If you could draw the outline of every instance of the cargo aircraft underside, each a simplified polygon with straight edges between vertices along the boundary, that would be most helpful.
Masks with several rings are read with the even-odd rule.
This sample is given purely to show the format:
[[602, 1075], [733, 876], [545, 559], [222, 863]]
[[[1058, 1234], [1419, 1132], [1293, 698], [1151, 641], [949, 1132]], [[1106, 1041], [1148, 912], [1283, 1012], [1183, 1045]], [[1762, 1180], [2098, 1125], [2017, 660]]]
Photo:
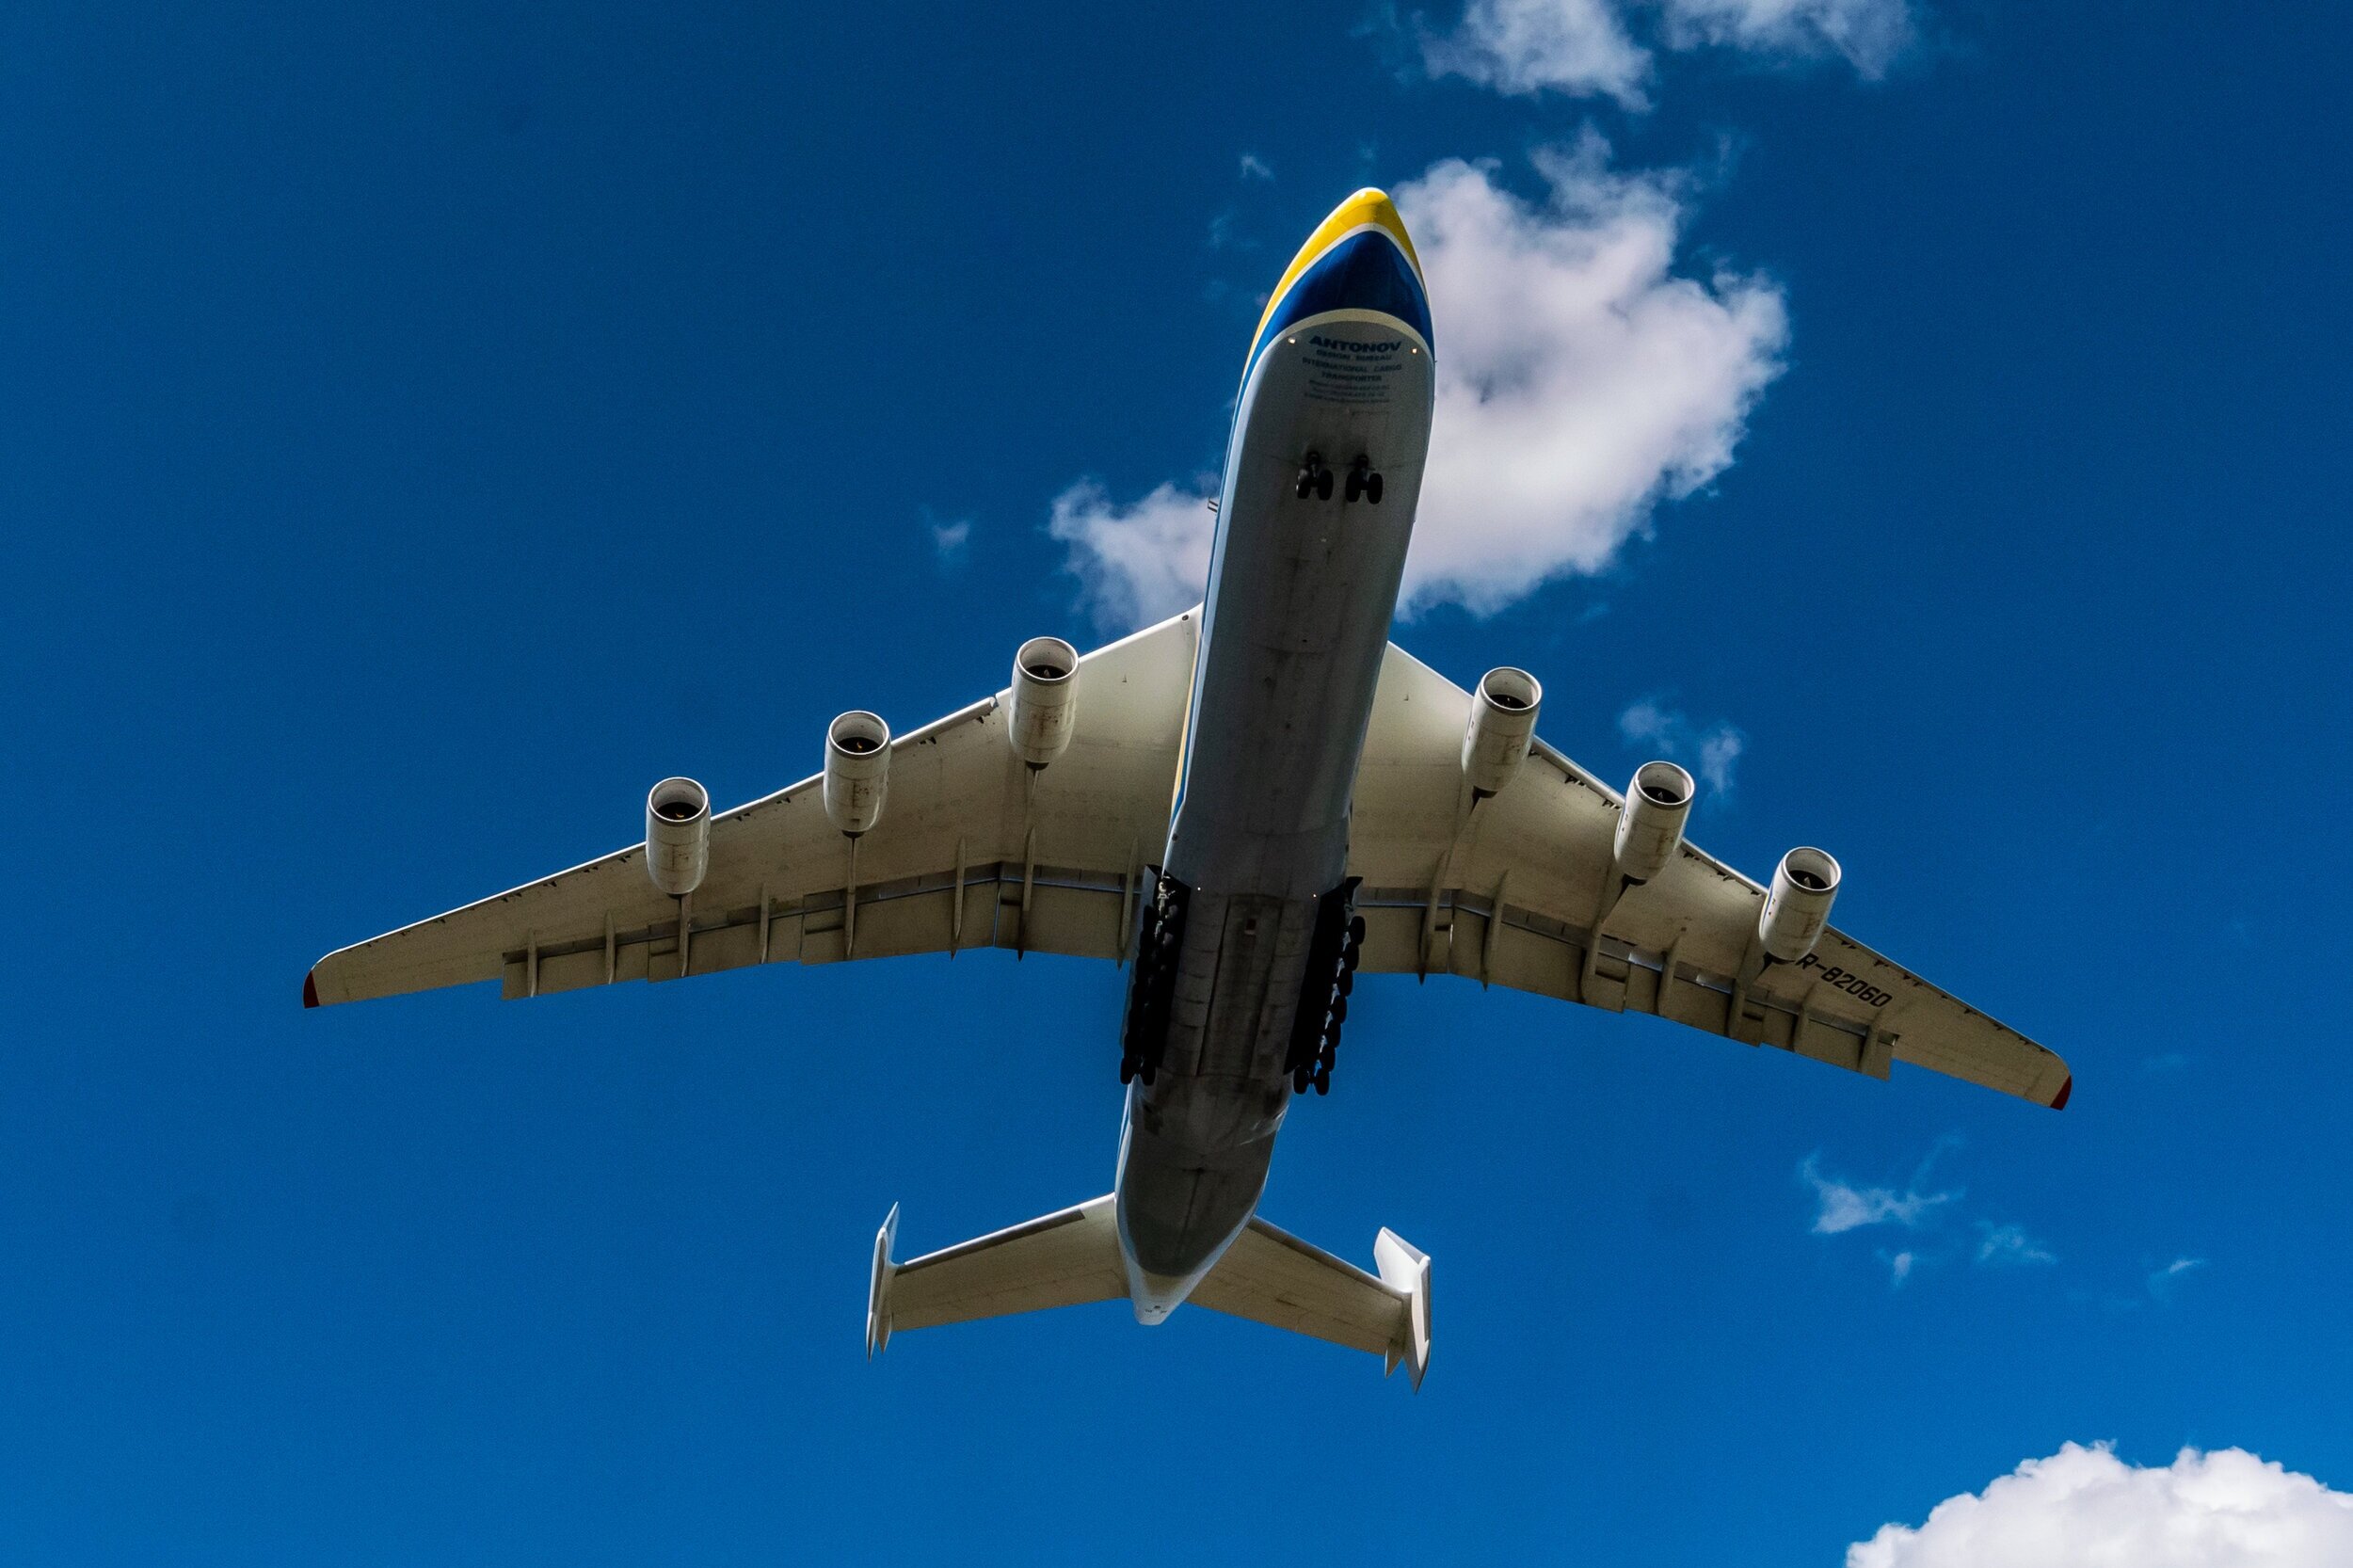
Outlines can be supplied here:
[[1189, 1302], [1375, 1353], [1420, 1384], [1430, 1351], [1430, 1259], [1385, 1229], [1369, 1272], [1283, 1233], [1257, 1214], [1276, 1137], [1294, 1096], [1329, 1090], [1359, 974], [1453, 974], [1615, 1011], [1637, 1011], [1881, 1079], [1908, 1062], [2056, 1109], [2073, 1084], [2061, 1059], [1829, 926], [1840, 868], [1820, 849], [1794, 848], [1760, 885], [1686, 840], [1694, 780], [1671, 760], [1644, 763], [1623, 795], [1535, 737], [1542, 688], [1527, 671], [1498, 667], [1466, 692], [1387, 641], [1431, 437], [1434, 348], [1419, 261], [1394, 206], [1367, 189], [1326, 217], [1279, 280], [1244, 362], [1204, 604], [1086, 655], [1053, 636], [1021, 645], [1006, 689], [903, 736], [863, 711], [832, 722], [820, 775], [714, 817], [701, 785], [666, 778], [649, 794], [642, 843], [325, 957], [304, 981], [306, 1006], [498, 979], [511, 999], [786, 961], [816, 963], [990, 947], [1106, 958], [1129, 969], [1117, 1061], [1127, 1090], [1113, 1191], [1086, 1203], [922, 1257], [895, 1259], [896, 1208], [876, 1238], [866, 1320], [870, 1355], [896, 1331], [1121, 1297], [1149, 1324]]

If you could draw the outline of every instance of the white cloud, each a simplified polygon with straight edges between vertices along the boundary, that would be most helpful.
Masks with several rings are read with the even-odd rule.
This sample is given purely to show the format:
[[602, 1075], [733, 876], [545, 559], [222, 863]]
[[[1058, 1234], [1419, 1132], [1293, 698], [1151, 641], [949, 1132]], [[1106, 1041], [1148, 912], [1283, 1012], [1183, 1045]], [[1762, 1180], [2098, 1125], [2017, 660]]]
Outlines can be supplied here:
[[1433, 75], [1460, 75], [1509, 94], [1527, 95], [1548, 89], [1575, 96], [1608, 97], [1629, 110], [1646, 109], [1656, 57], [1627, 25], [1629, 9], [1657, 13], [1656, 41], [1672, 51], [1721, 46], [1785, 60], [1840, 56], [1866, 79], [1881, 76], [1915, 36], [1911, 0], [1469, 0], [1454, 31], [1422, 39], [1423, 65]]
[[1243, 152], [1240, 159], [1240, 175], [1245, 181], [1254, 179], [1270, 182], [1274, 178], [1272, 168], [1267, 163], [1253, 153]]
[[969, 520], [959, 520], [944, 524], [933, 524], [930, 529], [936, 556], [942, 566], [952, 566], [961, 562], [968, 545], [973, 526]]
[[[1930, 1188], [1929, 1176], [1943, 1155], [1961, 1145], [1958, 1136], [1938, 1139], [1904, 1186], [1858, 1184], [1823, 1172], [1818, 1153], [1807, 1157], [1799, 1166], [1798, 1178], [1813, 1192], [1817, 1206], [1811, 1226], [1814, 1235], [1833, 1236], [1883, 1225], [1921, 1234], [1899, 1250], [1880, 1249], [1875, 1256], [1889, 1268], [1891, 1288], [1900, 1288], [1922, 1267], [1964, 1262], [1993, 1268], [2057, 1263], [2057, 1255], [2019, 1224], [1974, 1219], [1975, 1241], [1959, 1233], [1964, 1189]], [[2150, 1281], [2153, 1293], [2162, 1293], [2159, 1282], [2183, 1268], [2196, 1268], [2196, 1260], [2185, 1260], [2171, 1271], [2162, 1271]]]
[[2169, 1301], [2179, 1281], [2186, 1274], [2207, 1267], [2207, 1259], [2181, 1256], [2166, 1266], [2150, 1272], [2147, 1283], [2150, 1294], [2161, 1303]]
[[1630, 110], [1648, 106], [1643, 85], [1651, 71], [1651, 55], [1629, 36], [1616, 7], [1608, 0], [1469, 0], [1460, 25], [1452, 34], [1423, 40], [1424, 64], [1433, 75], [1458, 74], [1512, 94], [1532, 94], [1545, 88], [1576, 95], [1609, 96]]
[[1978, 1221], [1979, 1241], [1975, 1259], [1980, 1264], [2015, 1265], [2057, 1262], [2057, 1256], [2034, 1240], [2018, 1224], [1999, 1224]]
[[[1603, 570], [1627, 538], [1647, 527], [1656, 503], [1699, 489], [1728, 466], [1753, 402], [1780, 370], [1787, 320], [1780, 290], [1759, 279], [1721, 274], [1705, 282], [1672, 272], [1684, 214], [1679, 175], [1611, 171], [1607, 143], [1590, 131], [1575, 149], [1540, 152], [1535, 161], [1550, 190], [1543, 202], [1525, 201], [1497, 184], [1495, 167], [1446, 159], [1396, 191], [1426, 270], [1435, 319], [1437, 376], [1433, 440], [1401, 604], [1406, 614], [1451, 601], [1484, 616], [1526, 597], [1549, 579]], [[1098, 618], [1112, 626], [1193, 602], [1200, 593], [1212, 523], [1200, 496], [1165, 485], [1130, 507], [1114, 504], [1099, 487], [1082, 483], [1057, 499], [1049, 532], [1071, 546], [1069, 562]], [[1714, 762], [1728, 770], [1738, 742], [1719, 740]]]
[[1725, 721], [1704, 727], [1694, 725], [1683, 712], [1663, 707], [1657, 699], [1645, 698], [1631, 704], [1618, 718], [1622, 735], [1631, 744], [1649, 746], [1665, 759], [1676, 760], [1691, 758], [1703, 781], [1720, 795], [1732, 790], [1735, 765], [1745, 748], [1745, 733]]
[[1622, 734], [1629, 743], [1665, 744], [1671, 733], [1683, 722], [1681, 716], [1661, 708], [1655, 700], [1646, 698], [1630, 705], [1620, 716], [1619, 723]]
[[2070, 1443], [2050, 1458], [2027, 1461], [1977, 1495], [1962, 1494], [1939, 1504], [1917, 1529], [1891, 1523], [1847, 1551], [1847, 1568], [2339, 1568], [2353, 1560], [2353, 1496], [2235, 1448], [2205, 1453], [2185, 1448], [2169, 1467], [2142, 1467], [2125, 1464], [2105, 1445], [2088, 1448]]
[[1446, 159], [1395, 192], [1425, 264], [1436, 332], [1436, 399], [1432, 444], [1403, 594], [1408, 611], [1453, 601], [1481, 615], [1502, 609], [1555, 577], [1601, 571], [1627, 538], [1645, 528], [1658, 499], [1690, 494], [1728, 467], [1753, 404], [1780, 370], [1787, 320], [1780, 290], [1756, 278], [1721, 274], [1705, 282], [1673, 273], [1684, 211], [1677, 174], [1613, 172], [1606, 142], [1589, 131], [1576, 148], [1541, 151], [1534, 160], [1550, 189], [1544, 202], [1525, 201], [1497, 184], [1495, 167]]
[[1716, 45], [1792, 58], [1840, 55], [1865, 78], [1879, 78], [1913, 38], [1913, 21], [1908, 0], [1656, 0], [1661, 14], [1661, 39], [1672, 49]]
[[[1800, 1166], [1800, 1178], [1815, 1191], [1818, 1208], [1812, 1227], [1815, 1234], [1833, 1235], [1888, 1223], [1914, 1229], [1927, 1222], [1936, 1210], [1962, 1196], [1959, 1191], [1924, 1192], [1914, 1184], [1900, 1192], [1891, 1187], [1860, 1187], [1822, 1174], [1817, 1155], [1808, 1157]], [[1906, 1261], [1897, 1271], [1898, 1281], [1909, 1272], [1913, 1263]]]
[[1207, 493], [1164, 483], [1132, 504], [1116, 504], [1100, 484], [1086, 479], [1072, 486], [1054, 500], [1048, 528], [1051, 536], [1069, 545], [1067, 568], [1080, 578], [1082, 600], [1099, 623], [1114, 627], [1136, 627], [1155, 622], [1200, 601], [1204, 596], [1213, 529]]
[[1699, 750], [1700, 772], [1703, 779], [1721, 792], [1731, 788], [1733, 766], [1744, 748], [1745, 738], [1741, 732], [1727, 724], [1720, 723], [1701, 737]]

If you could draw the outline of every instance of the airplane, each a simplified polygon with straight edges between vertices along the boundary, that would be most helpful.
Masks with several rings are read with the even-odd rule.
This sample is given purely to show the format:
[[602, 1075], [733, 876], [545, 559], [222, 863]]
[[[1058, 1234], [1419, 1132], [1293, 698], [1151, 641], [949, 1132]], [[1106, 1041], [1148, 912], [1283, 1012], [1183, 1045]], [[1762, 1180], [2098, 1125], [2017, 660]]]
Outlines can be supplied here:
[[1899, 1061], [2063, 1109], [2073, 1078], [2062, 1059], [1828, 925], [1841, 868], [1819, 848], [1794, 847], [1760, 885], [1687, 840], [1695, 780], [1670, 760], [1642, 763], [1623, 795], [1535, 735], [1543, 688], [1525, 669], [1497, 667], [1467, 693], [1388, 641], [1432, 431], [1434, 349], [1429, 300], [1413, 239], [1387, 195], [1365, 188], [1326, 216], [1281, 276], [1253, 336], [1235, 406], [1204, 603], [1085, 655], [1053, 635], [1021, 643], [1005, 689], [904, 735], [864, 710], [831, 721], [820, 774], [716, 816], [701, 784], [676, 776], [652, 786], [640, 843], [327, 956], [304, 979], [306, 1007], [498, 979], [507, 999], [783, 962], [820, 963], [984, 948], [1106, 958], [1128, 968], [1119, 1071], [1127, 1089], [1112, 1193], [910, 1261], [896, 1259], [896, 1206], [875, 1238], [866, 1317], [870, 1360], [899, 1331], [1123, 1297], [1146, 1325], [1191, 1303], [1380, 1355], [1420, 1387], [1431, 1346], [1429, 1256], [1384, 1228], [1369, 1272], [1289, 1235], [1258, 1215], [1275, 1142], [1294, 1097], [1328, 1093], [1359, 973], [1463, 976], [1614, 1012], [1635, 1011], [1885, 1080]]

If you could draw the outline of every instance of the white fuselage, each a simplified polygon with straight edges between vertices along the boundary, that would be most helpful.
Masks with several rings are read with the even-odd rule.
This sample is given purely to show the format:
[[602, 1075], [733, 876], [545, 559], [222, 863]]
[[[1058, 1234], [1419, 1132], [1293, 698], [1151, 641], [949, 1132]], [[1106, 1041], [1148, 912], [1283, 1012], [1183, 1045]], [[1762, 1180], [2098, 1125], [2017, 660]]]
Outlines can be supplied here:
[[[1119, 1232], [1138, 1317], [1155, 1322], [1181, 1301], [1254, 1213], [1293, 1085], [1287, 1059], [1319, 904], [1346, 878], [1351, 795], [1396, 603], [1427, 450], [1433, 372], [1426, 331], [1387, 312], [1340, 304], [1290, 323], [1272, 315], [1241, 392], [1225, 466], [1192, 702], [1164, 872], [1191, 891], [1164, 1055], [1151, 1083], [1132, 1082], [1126, 1106], [1116, 1192]], [[1297, 495], [1301, 468], [1312, 452], [1337, 475], [1330, 498]], [[1346, 474], [1360, 456], [1382, 477], [1380, 502], [1345, 499]]]

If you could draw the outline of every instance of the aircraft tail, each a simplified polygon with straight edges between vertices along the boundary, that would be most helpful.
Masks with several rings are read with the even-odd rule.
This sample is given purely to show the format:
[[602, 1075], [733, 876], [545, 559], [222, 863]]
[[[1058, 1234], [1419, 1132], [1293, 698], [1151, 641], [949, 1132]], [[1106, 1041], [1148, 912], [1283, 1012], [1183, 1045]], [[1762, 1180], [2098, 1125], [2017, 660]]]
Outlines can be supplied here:
[[[870, 1359], [899, 1331], [1127, 1297], [1128, 1289], [1112, 1196], [1107, 1195], [904, 1263], [892, 1259], [898, 1211], [894, 1207], [876, 1238], [867, 1319], [867, 1347]], [[1431, 1339], [1430, 1259], [1385, 1228], [1375, 1240], [1376, 1277], [1255, 1217], [1189, 1297], [1210, 1309], [1381, 1355], [1389, 1373], [1403, 1362], [1417, 1390], [1427, 1369]]]

